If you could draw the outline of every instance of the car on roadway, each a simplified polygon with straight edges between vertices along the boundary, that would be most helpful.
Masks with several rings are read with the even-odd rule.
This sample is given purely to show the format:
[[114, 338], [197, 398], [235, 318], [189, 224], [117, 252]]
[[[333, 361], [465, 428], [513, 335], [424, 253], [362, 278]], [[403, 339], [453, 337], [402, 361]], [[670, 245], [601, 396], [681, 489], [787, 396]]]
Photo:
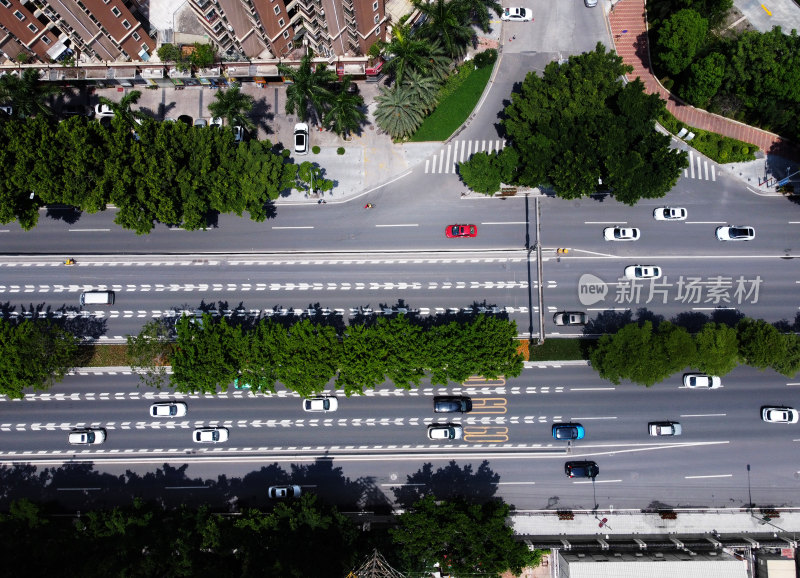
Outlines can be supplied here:
[[571, 312], [563, 311], [565, 312], [556, 313], [553, 318], [554, 324], [558, 326], [580, 326], [585, 325], [588, 321], [588, 314], [581, 312]]
[[790, 424], [797, 423], [800, 419], [800, 413], [796, 410], [790, 407], [773, 407], [763, 407], [761, 413], [763, 421], [769, 423], [783, 423]]
[[524, 22], [533, 20], [532, 10], [530, 8], [516, 7], [506, 7], [501, 16], [501, 20], [506, 21]]
[[455, 224], [446, 227], [445, 233], [447, 238], [470, 237], [475, 237], [477, 234], [477, 225], [466, 224], [462, 225]]
[[302, 492], [300, 486], [296, 485], [285, 485], [281, 486], [271, 486], [268, 490], [268, 497], [271, 499], [286, 499], [299, 497]]
[[624, 271], [624, 277], [628, 279], [657, 279], [661, 277], [662, 273], [661, 267], [649, 265], [633, 265], [625, 268]]
[[106, 431], [101, 428], [85, 428], [83, 429], [75, 429], [70, 432], [68, 438], [69, 443], [73, 445], [98, 445], [104, 443], [106, 440]]
[[440, 440], [463, 439], [463, 426], [456, 424], [433, 424], [427, 427], [427, 432], [428, 438], [432, 440]]
[[208, 126], [208, 122], [206, 119], [202, 118], [197, 118], [194, 122], [194, 126], [197, 127], [206, 127]]
[[593, 461], [571, 461], [565, 463], [565, 473], [571, 478], [595, 478], [599, 473], [599, 466]]
[[466, 396], [434, 396], [434, 413], [466, 413], [472, 411], [472, 402], [470, 398]]
[[294, 129], [294, 150], [295, 154], [302, 155], [308, 154], [309, 150], [309, 126], [305, 123], [296, 123]]
[[677, 436], [682, 434], [682, 428], [679, 422], [665, 421], [663, 422], [650, 422], [648, 425], [648, 431], [650, 436]]
[[596, 7], [597, 3], [597, 0], [584, 0], [585, 6], [588, 7]]
[[720, 377], [716, 376], [712, 376], [705, 374], [693, 373], [691, 374], [684, 374], [683, 379], [684, 386], [688, 388], [707, 389], [714, 389], [719, 388], [722, 386]]
[[604, 239], [607, 241], [634, 241], [640, 239], [640, 230], [637, 228], [613, 227], [608, 227], [603, 230]]
[[227, 441], [229, 437], [229, 433], [227, 429], [223, 427], [207, 427], [203, 428], [198, 428], [194, 430], [193, 436], [193, 440], [198, 443], [218, 443]]
[[745, 226], [733, 226], [729, 225], [717, 227], [715, 232], [717, 240], [724, 241], [746, 241], [753, 240], [755, 236], [755, 232], [753, 227]]
[[685, 220], [687, 217], [687, 211], [685, 208], [663, 207], [658, 207], [653, 212], [653, 216], [655, 220], [664, 221], [674, 221]]
[[338, 410], [338, 399], [334, 396], [318, 396], [303, 400], [303, 410], [307, 412], [332, 412]]
[[97, 117], [113, 117], [114, 113], [113, 109], [107, 104], [97, 104], [94, 109]]
[[553, 439], [562, 440], [572, 440], [583, 439], [585, 436], [585, 429], [580, 423], [559, 423], [553, 425], [551, 431]]
[[150, 407], [150, 415], [153, 417], [182, 417], [187, 415], [187, 404], [183, 402], [159, 402], [157, 403], [153, 403]]

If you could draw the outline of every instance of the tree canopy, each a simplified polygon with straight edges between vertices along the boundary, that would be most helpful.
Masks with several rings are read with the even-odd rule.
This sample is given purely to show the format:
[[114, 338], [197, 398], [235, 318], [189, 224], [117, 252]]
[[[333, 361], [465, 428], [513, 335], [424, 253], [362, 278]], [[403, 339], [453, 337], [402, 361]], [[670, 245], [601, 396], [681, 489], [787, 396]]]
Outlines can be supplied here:
[[[664, 102], [655, 94], [646, 94], [640, 79], [624, 84], [620, 77], [630, 70], [615, 53], [607, 52], [599, 42], [595, 51], [571, 57], [566, 63], [550, 62], [541, 77], [534, 72], [527, 73], [519, 91], [511, 94], [511, 103], [505, 109], [503, 123], [509, 143], [499, 154], [488, 160], [489, 153], [479, 153], [460, 165], [460, 172], [465, 183], [475, 190], [494, 193], [498, 189], [487, 191], [496, 182], [533, 187], [550, 185], [561, 198], [573, 199], [594, 194], [599, 190], [608, 190], [621, 202], [632, 205], [642, 198], [661, 198], [675, 185], [682, 169], [688, 166], [687, 152], [670, 149], [670, 137], [655, 131], [655, 122], [664, 109]], [[511, 156], [515, 162], [506, 162], [505, 156]]]

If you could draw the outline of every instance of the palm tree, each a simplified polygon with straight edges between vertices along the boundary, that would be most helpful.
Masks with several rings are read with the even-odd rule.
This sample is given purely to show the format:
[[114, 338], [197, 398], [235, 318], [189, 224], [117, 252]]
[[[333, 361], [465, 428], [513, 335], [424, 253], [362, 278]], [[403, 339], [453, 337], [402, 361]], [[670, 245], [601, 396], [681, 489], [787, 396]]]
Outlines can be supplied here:
[[452, 63], [451, 59], [445, 52], [439, 40], [436, 40], [430, 43], [430, 49], [427, 66], [425, 73], [429, 75], [437, 81], [441, 83], [446, 79], [449, 74]]
[[132, 110], [131, 106], [136, 104], [141, 96], [141, 91], [133, 90], [123, 96], [121, 100], [117, 102], [102, 96], [99, 99], [100, 103], [108, 106], [113, 112], [115, 118], [121, 120], [131, 128], [135, 130], [137, 125], [148, 116], [138, 110]]
[[469, 23], [470, 17], [466, 8], [457, 0], [413, 0], [413, 6], [428, 18], [420, 29], [422, 35], [432, 41], [440, 39], [447, 54], [454, 58], [459, 58], [465, 53], [467, 43], [474, 37], [474, 32]]
[[393, 139], [407, 138], [420, 126], [423, 116], [421, 103], [412, 97], [410, 89], [406, 86], [395, 83], [391, 89], [383, 89], [375, 99], [378, 104], [375, 113], [375, 120], [380, 128], [391, 135]]
[[325, 108], [333, 100], [333, 94], [328, 87], [338, 80], [338, 76], [323, 63], [317, 65], [315, 70], [311, 70], [311, 55], [307, 53], [302, 60], [299, 68], [294, 68], [281, 64], [277, 64], [280, 74], [291, 79], [292, 83], [287, 87], [286, 96], [286, 114], [293, 114], [297, 113], [302, 121], [308, 120], [312, 112], [316, 120], [322, 119]]
[[222, 118], [227, 122], [229, 126], [241, 126], [249, 130], [255, 129], [255, 125], [248, 116], [254, 104], [254, 98], [250, 95], [241, 92], [239, 87], [236, 86], [227, 90], [220, 90], [216, 91], [215, 96], [216, 100], [209, 104], [208, 108], [213, 116]]
[[12, 106], [14, 116], [21, 118], [32, 116], [39, 114], [52, 115], [52, 110], [44, 103], [48, 97], [59, 92], [58, 87], [40, 81], [40, 69], [25, 69], [20, 76], [11, 73], [0, 76], [0, 102], [8, 103]]
[[428, 68], [429, 64], [428, 60], [430, 55], [430, 44], [423, 39], [414, 37], [411, 26], [406, 23], [408, 16], [404, 16], [397, 25], [392, 27], [392, 37], [390, 42], [383, 47], [383, 52], [386, 56], [386, 61], [382, 69], [389, 74], [393, 74], [397, 83], [402, 83], [407, 70], [413, 70], [422, 71]]
[[419, 101], [422, 112], [429, 113], [434, 109], [437, 103], [437, 97], [440, 84], [435, 78], [429, 76], [425, 76], [415, 70], [409, 70], [406, 80], [405, 85], [409, 90], [410, 95], [413, 100]]
[[490, 28], [490, 21], [489, 10], [494, 11], [499, 18], [502, 14], [503, 8], [500, 3], [494, 0], [454, 0], [460, 3], [467, 14], [471, 17], [471, 21], [479, 25], [484, 32], [488, 32]]
[[363, 99], [360, 95], [348, 92], [351, 84], [351, 78], [345, 75], [340, 91], [334, 95], [330, 103], [329, 109], [325, 112], [323, 124], [332, 131], [344, 138], [351, 132], [357, 131], [360, 127], [361, 123], [366, 119], [366, 115], [362, 109], [364, 103]]

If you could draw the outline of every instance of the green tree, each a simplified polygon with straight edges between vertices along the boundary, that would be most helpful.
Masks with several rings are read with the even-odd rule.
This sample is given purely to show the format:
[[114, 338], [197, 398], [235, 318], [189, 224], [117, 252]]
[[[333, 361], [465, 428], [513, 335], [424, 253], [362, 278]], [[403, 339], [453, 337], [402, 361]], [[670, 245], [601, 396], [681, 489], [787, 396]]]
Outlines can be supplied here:
[[217, 90], [214, 94], [216, 100], [208, 105], [208, 107], [213, 116], [223, 118], [231, 126], [238, 125], [251, 130], [256, 127], [249, 115], [252, 109], [254, 102], [254, 98], [250, 95], [241, 92], [240, 87], [236, 86], [226, 90]]
[[382, 88], [380, 93], [375, 99], [377, 106], [375, 113], [375, 120], [379, 127], [390, 135], [393, 139], [398, 140], [407, 138], [413, 134], [421, 124], [423, 116], [423, 106], [418, 100], [414, 100], [411, 96], [411, 92], [407, 87], [396, 84], [390, 89]]
[[388, 319], [384, 317], [379, 319], [376, 325], [387, 350], [386, 364], [387, 378], [394, 383], [396, 387], [410, 388], [418, 385], [425, 374], [426, 362], [426, 345], [421, 327], [411, 323], [410, 319], [403, 315]]
[[697, 358], [693, 364], [698, 370], [711, 375], [722, 376], [726, 375], [737, 366], [739, 357], [738, 351], [739, 347], [736, 330], [726, 325], [713, 323], [708, 323], [694, 336], [697, 349]]
[[177, 335], [172, 356], [172, 365], [171, 386], [178, 392], [216, 393], [220, 388], [225, 389], [239, 374], [239, 360], [234, 358], [231, 352], [241, 350], [241, 346], [235, 342], [243, 338], [241, 326], [231, 327], [223, 317], [216, 323], [210, 315], [204, 314], [201, 322], [194, 318], [183, 316], [176, 325]]
[[216, 60], [216, 53], [214, 47], [210, 44], [204, 44], [195, 42], [193, 46], [194, 49], [190, 56], [190, 61], [193, 66], [197, 68], [209, 68]]
[[50, 388], [54, 383], [62, 380], [71, 367], [78, 350], [78, 339], [72, 335], [48, 321], [26, 319], [18, 323], [13, 323], [0, 319], [0, 393], [14, 399], [22, 399], [24, 389], [44, 390]]
[[465, 12], [471, 17], [471, 21], [475, 23], [485, 32], [490, 31], [490, 10], [494, 12], [498, 18], [501, 16], [503, 11], [502, 5], [494, 0], [454, 0], [461, 4]]
[[319, 121], [323, 118], [325, 110], [333, 98], [333, 94], [328, 87], [339, 79], [336, 72], [328, 69], [325, 63], [318, 63], [313, 71], [311, 55], [306, 52], [298, 68], [294, 68], [278, 63], [278, 69], [281, 75], [291, 79], [292, 83], [286, 89], [286, 105], [285, 109], [287, 114], [297, 114], [303, 122], [310, 118]]
[[133, 370], [139, 373], [140, 381], [147, 386], [159, 388], [164, 385], [167, 378], [166, 370], [169, 363], [170, 343], [169, 345], [170, 334], [169, 330], [160, 320], [151, 320], [145, 324], [137, 336], [127, 335], [127, 352], [129, 363]]
[[274, 393], [278, 375], [277, 368], [291, 362], [286, 355], [286, 343], [288, 336], [287, 330], [281, 325], [269, 319], [261, 319], [254, 329], [246, 334], [246, 338], [240, 342], [241, 349], [234, 349], [233, 354], [240, 362], [240, 374], [238, 378], [240, 382], [249, 384], [254, 391], [269, 392]]
[[690, 75], [687, 85], [681, 92], [681, 96], [694, 106], [705, 108], [718, 92], [725, 76], [726, 60], [724, 55], [718, 52], [713, 52], [690, 66]]
[[396, 82], [402, 84], [408, 71], [422, 72], [428, 69], [431, 50], [431, 44], [426, 40], [415, 36], [411, 27], [407, 22], [408, 15], [405, 15], [396, 25], [392, 27], [391, 38], [389, 42], [383, 46], [382, 52], [386, 55], [386, 61], [383, 67], [383, 71], [394, 76]]
[[722, 23], [728, 12], [733, 5], [733, 0], [660, 0], [657, 2], [647, 3], [647, 7], [649, 18], [657, 24], [657, 23], [683, 9], [691, 9], [702, 15], [708, 19], [710, 27], [716, 27]]
[[41, 70], [34, 68], [24, 69], [20, 75], [6, 73], [0, 76], [0, 102], [11, 104], [14, 118], [24, 118], [40, 115], [51, 116], [52, 111], [46, 102], [50, 96], [56, 94], [60, 91], [59, 86], [41, 81]]
[[137, 90], [132, 90], [123, 96], [121, 100], [117, 102], [103, 96], [99, 98], [100, 102], [108, 106], [112, 109], [115, 118], [123, 122], [123, 124], [131, 129], [136, 129], [141, 122], [137, 122], [148, 118], [145, 114], [138, 110], [132, 110], [131, 106], [136, 104], [141, 96], [141, 91]]
[[284, 354], [286, 362], [277, 369], [278, 380], [290, 390], [298, 393], [303, 397], [309, 397], [324, 390], [329, 381], [334, 377], [338, 369], [340, 354], [340, 344], [334, 328], [330, 326], [316, 326], [307, 318], [293, 325], [289, 330]]
[[787, 377], [792, 378], [800, 371], [800, 336], [793, 334], [785, 334], [783, 337], [785, 341], [785, 353], [781, 359], [774, 360], [772, 366], [774, 370]]
[[323, 178], [323, 169], [313, 163], [308, 161], [304, 161], [299, 166], [297, 172], [297, 182], [296, 184], [298, 188], [305, 188], [307, 193], [311, 191], [313, 185], [314, 191], [319, 191], [326, 192], [333, 189], [333, 181]]
[[467, 45], [473, 38], [474, 32], [471, 26], [469, 10], [458, 0], [432, 0], [428, 3], [424, 0], [413, 0], [413, 4], [416, 10], [427, 17], [424, 23], [419, 30], [421, 36], [432, 41], [440, 40], [446, 53], [453, 58], [459, 58], [465, 54]]
[[340, 360], [339, 373], [336, 379], [336, 387], [343, 389], [346, 395], [357, 394], [363, 394], [365, 389], [373, 389], [384, 382], [387, 371], [386, 363], [388, 352], [383, 336], [377, 327], [360, 324], [351, 324], [346, 330], [342, 340], [342, 350]]
[[345, 76], [340, 89], [332, 95], [328, 110], [324, 114], [323, 125], [327, 128], [343, 138], [348, 136], [352, 132], [358, 132], [366, 117], [363, 98], [357, 94], [351, 94], [348, 89], [351, 84], [350, 76]]
[[408, 70], [404, 85], [409, 89], [409, 98], [418, 102], [423, 113], [430, 113], [436, 106], [439, 87], [439, 82], [434, 78], [430, 76], [426, 76], [422, 73], [414, 69]]
[[664, 21], [658, 30], [657, 49], [658, 61], [665, 72], [674, 75], [679, 74], [689, 66], [707, 41], [708, 29], [708, 21], [693, 9], [684, 9], [677, 12]]
[[178, 62], [182, 60], [182, 53], [180, 47], [170, 43], [163, 43], [157, 50], [157, 55], [162, 62]]
[[429, 494], [397, 517], [397, 526], [389, 530], [396, 549], [396, 553], [406, 571], [419, 574], [432, 572], [436, 563], [444, 570], [456, 576], [476, 575], [498, 577], [507, 570], [518, 576], [524, 567], [538, 565], [541, 558], [541, 552], [529, 550], [524, 542], [516, 539], [512, 528], [507, 525], [510, 507], [498, 499], [482, 504], [474, 504], [461, 500], [439, 502]]
[[784, 337], [775, 327], [763, 320], [756, 320], [744, 317], [736, 326], [739, 348], [739, 353], [744, 363], [763, 370], [768, 367], [779, 363], [786, 358], [786, 350], [787, 342]]

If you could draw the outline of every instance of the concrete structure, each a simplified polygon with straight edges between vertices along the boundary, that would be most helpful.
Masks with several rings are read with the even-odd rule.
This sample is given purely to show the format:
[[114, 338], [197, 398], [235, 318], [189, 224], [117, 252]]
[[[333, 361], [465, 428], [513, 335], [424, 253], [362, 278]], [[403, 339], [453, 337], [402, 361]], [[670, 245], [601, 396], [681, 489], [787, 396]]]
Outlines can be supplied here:
[[80, 61], [147, 61], [154, 52], [156, 45], [154, 38], [155, 30], [151, 30], [145, 19], [135, 3], [121, 0], [43, 0], [35, 4], [31, 1], [9, 0], [0, 0], [0, 50], [6, 58], [21, 61], [21, 54], [26, 54], [28, 60], [38, 60], [47, 62], [70, 58]]
[[303, 46], [311, 49], [315, 54], [328, 58], [363, 55], [374, 42], [385, 35], [386, 17], [385, 0], [189, 0], [189, 4], [220, 53], [231, 56], [242, 55], [248, 58], [280, 58], [302, 54]]
[[598, 549], [590, 552], [579, 552], [559, 551], [555, 553], [554, 576], [558, 578], [662, 578], [748, 578], [747, 563], [725, 552], [692, 552], [676, 551], [654, 552], [650, 551], [638, 552], [609, 552]]

